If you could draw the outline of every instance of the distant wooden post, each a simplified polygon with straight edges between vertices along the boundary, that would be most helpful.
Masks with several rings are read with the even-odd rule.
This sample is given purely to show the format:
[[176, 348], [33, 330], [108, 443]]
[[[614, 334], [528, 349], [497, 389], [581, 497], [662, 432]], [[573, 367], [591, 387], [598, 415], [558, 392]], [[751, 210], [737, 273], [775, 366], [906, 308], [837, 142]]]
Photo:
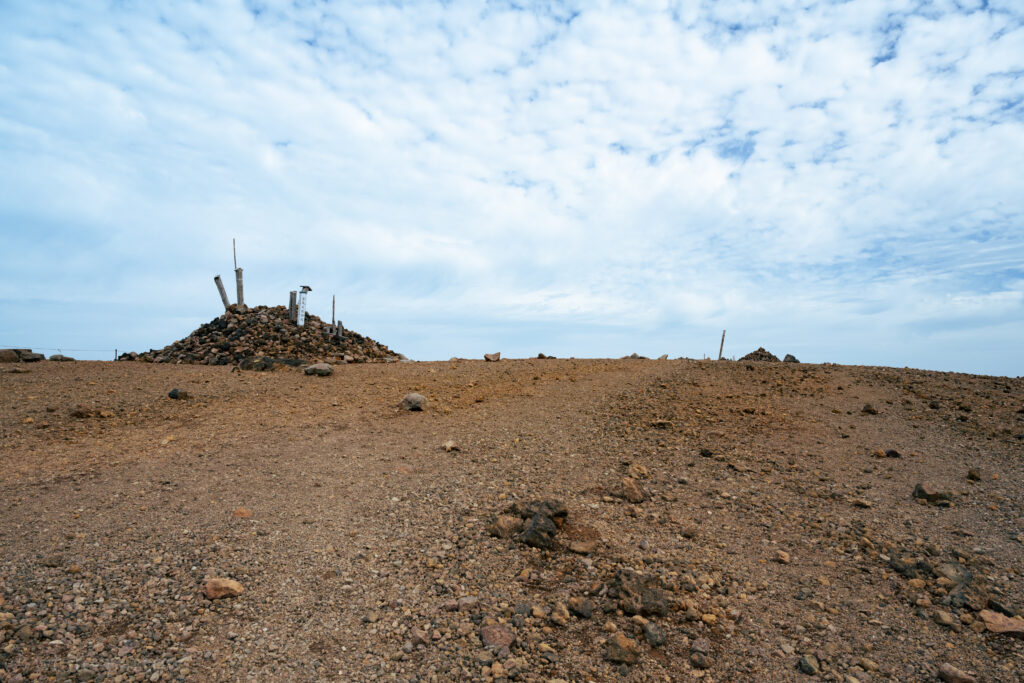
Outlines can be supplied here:
[[723, 330], [722, 336], [721, 339], [720, 348], [718, 356], [718, 360], [722, 360], [722, 353], [724, 346], [724, 342], [726, 331], [727, 330]]
[[226, 310], [230, 307], [230, 303], [228, 298], [222, 281], [220, 275], [216, 275], [214, 279], [224, 306]]
[[335, 295], [332, 294], [332, 314], [331, 321], [332, 327], [335, 323]]
[[244, 306], [243, 285], [243, 268], [235, 268], [236, 284], [237, 302], [239, 306]]
[[297, 307], [297, 291], [292, 290], [289, 294], [289, 317], [290, 321], [294, 322], [296, 321]]

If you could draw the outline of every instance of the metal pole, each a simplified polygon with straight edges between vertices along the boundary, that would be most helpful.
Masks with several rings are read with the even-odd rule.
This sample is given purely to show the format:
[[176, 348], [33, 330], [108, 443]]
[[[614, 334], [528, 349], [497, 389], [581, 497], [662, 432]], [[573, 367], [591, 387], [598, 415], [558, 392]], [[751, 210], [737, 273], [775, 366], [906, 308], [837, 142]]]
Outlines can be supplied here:
[[720, 348], [718, 356], [718, 360], [722, 360], [722, 351], [724, 347], [724, 342], [726, 331], [727, 330], [723, 330], [723, 331], [721, 339]]
[[335, 295], [332, 294], [332, 315], [331, 322], [332, 326], [335, 325]]
[[214, 279], [224, 306], [226, 310], [229, 308], [230, 304], [227, 294], [222, 281], [220, 275], [216, 275]]
[[237, 256], [235, 240], [234, 237], [232, 241], [233, 243], [233, 251], [234, 267], [237, 271], [238, 266], [237, 265]]
[[243, 287], [243, 269], [237, 267], [235, 270], [236, 280], [237, 300], [238, 306], [244, 306]]

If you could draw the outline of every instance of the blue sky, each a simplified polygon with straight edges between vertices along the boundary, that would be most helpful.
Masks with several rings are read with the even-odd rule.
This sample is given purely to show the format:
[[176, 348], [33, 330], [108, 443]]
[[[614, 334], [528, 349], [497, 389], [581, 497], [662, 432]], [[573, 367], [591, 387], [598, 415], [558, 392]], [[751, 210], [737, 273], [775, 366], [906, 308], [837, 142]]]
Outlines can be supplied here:
[[83, 359], [164, 346], [221, 312], [212, 276], [232, 277], [231, 240], [237, 237], [249, 304], [284, 304], [289, 290], [309, 283], [311, 311], [329, 318], [332, 292], [343, 323], [419, 360], [500, 351], [509, 356], [715, 355], [724, 328], [727, 357], [762, 347], [812, 362], [905, 366], [1017, 376], [1024, 373], [1024, 9], [1020, 2], [445, 2], [42, 2], [0, 1], [0, 344], [69, 349]]

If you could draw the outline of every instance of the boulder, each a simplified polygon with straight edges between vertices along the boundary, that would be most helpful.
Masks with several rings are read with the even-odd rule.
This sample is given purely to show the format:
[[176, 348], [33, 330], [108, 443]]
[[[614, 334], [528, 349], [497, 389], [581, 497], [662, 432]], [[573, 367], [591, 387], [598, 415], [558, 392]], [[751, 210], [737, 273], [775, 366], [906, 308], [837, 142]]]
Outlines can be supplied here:
[[20, 358], [18, 353], [13, 349], [0, 349], [0, 363], [12, 363], [19, 362]]
[[45, 356], [40, 353], [29, 352], [20, 353], [20, 358], [21, 362], [37, 362], [45, 360]]
[[798, 363], [800, 362], [796, 357], [791, 354], [786, 354], [783, 359], [783, 362], [790, 363]]
[[330, 376], [333, 372], [333, 367], [327, 363], [317, 363], [304, 368], [305, 375], [326, 376]]
[[484, 354], [484, 360], [490, 362], [496, 362], [500, 360], [501, 356], [500, 352], [496, 352], [494, 353], [488, 353]]
[[402, 408], [407, 411], [422, 411], [426, 405], [427, 399], [421, 394], [413, 392], [404, 396], [401, 403]]
[[69, 362], [77, 360], [72, 357], [60, 354], [54, 354], [49, 357], [49, 361], [62, 362]]

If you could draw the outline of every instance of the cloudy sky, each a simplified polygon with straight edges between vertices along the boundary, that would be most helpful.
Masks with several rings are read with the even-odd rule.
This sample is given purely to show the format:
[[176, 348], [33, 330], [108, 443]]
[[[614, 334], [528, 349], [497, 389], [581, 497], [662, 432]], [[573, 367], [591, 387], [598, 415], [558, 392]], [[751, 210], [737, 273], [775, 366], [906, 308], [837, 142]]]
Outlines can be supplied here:
[[1024, 9], [1019, 0], [927, 2], [874, 1], [554, 2], [98, 1], [94, 2], [7, 0], [0, 10], [0, 345], [58, 348], [83, 359], [164, 346], [222, 312], [212, 275], [232, 276], [231, 239], [237, 238], [248, 304], [286, 304], [288, 290], [309, 284], [311, 311], [327, 318], [334, 293], [342, 323], [418, 360], [500, 351], [509, 356], [716, 355], [722, 329], [727, 329], [725, 356], [740, 356], [759, 346], [806, 361], [919, 367], [1017, 376], [1024, 373]]

